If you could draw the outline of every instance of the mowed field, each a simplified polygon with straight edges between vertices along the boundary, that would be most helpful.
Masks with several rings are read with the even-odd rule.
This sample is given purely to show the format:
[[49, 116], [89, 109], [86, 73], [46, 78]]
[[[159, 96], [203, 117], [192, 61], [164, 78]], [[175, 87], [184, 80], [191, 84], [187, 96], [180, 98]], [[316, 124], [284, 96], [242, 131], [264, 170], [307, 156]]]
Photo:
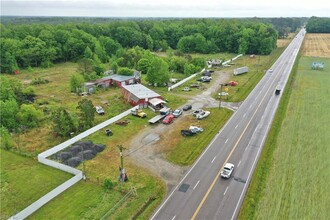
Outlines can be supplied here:
[[[330, 91], [330, 58], [320, 58], [325, 53], [315, 51], [317, 47], [311, 47], [310, 39], [324, 39], [319, 46], [330, 42], [323, 34], [319, 36], [311, 35], [306, 39], [302, 49], [303, 54], [312, 54], [319, 57], [300, 57], [290, 82], [285, 91], [271, 130], [263, 151], [241, 210], [239, 219], [329, 219], [330, 213], [329, 207], [330, 201], [330, 192], [328, 188], [330, 180], [330, 150], [329, 146], [330, 140], [329, 132], [330, 128], [330, 113], [329, 109], [330, 103], [329, 95]], [[311, 70], [311, 62], [325, 62], [325, 70]], [[317, 44], [318, 40], [313, 42]]]
[[330, 56], [330, 34], [306, 34], [306, 35], [303, 46], [302, 53], [303, 56], [320, 57], [325, 57], [329, 58]]
[[[329, 161], [330, 150], [329, 146], [330, 140], [329, 132], [330, 128], [330, 113], [329, 109], [330, 103], [329, 95], [330, 73], [330, 69], [328, 65], [324, 71], [310, 70], [310, 63], [316, 59], [304, 57], [300, 59], [297, 75], [287, 109], [286, 115], [276, 142], [277, 149], [274, 152], [272, 161], [262, 198], [257, 208], [256, 219], [327, 219], [330, 215], [329, 205], [330, 203], [330, 192], [327, 187], [330, 181], [330, 159]], [[322, 62], [329, 63], [330, 59], [321, 59]]]

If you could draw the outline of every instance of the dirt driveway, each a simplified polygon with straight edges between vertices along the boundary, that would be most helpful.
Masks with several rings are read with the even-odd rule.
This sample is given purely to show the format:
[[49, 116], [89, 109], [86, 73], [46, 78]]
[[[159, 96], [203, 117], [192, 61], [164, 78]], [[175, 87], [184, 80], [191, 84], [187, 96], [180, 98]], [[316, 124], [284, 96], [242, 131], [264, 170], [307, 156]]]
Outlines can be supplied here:
[[[173, 187], [177, 185], [189, 167], [182, 167], [171, 163], [164, 159], [163, 152], [167, 150], [167, 146], [163, 144], [161, 140], [162, 134], [166, 133], [173, 125], [168, 125], [159, 124], [147, 127], [137, 134], [132, 140], [130, 146], [130, 151], [125, 155], [129, 155], [136, 164], [149, 170], [163, 179], [166, 183], [168, 188], [169, 193]], [[213, 78], [211, 86], [200, 94], [193, 97], [187, 102], [193, 105], [193, 109], [219, 107], [219, 102], [211, 97], [213, 93], [217, 92], [220, 83], [224, 83], [227, 82], [230, 76], [228, 72], [224, 71], [217, 71], [213, 74]], [[184, 117], [180, 117], [173, 122], [176, 123], [180, 123], [180, 120], [184, 120]], [[232, 109], [236, 109], [235, 105]], [[225, 102], [223, 106], [227, 105]]]

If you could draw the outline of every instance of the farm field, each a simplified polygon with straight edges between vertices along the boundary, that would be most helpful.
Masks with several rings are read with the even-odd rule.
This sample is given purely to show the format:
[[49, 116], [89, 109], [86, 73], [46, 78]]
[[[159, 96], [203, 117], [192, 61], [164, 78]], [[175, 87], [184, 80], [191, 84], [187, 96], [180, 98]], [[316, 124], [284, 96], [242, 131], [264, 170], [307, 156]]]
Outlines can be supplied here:
[[[304, 56], [299, 59], [285, 92], [263, 151], [241, 210], [239, 219], [328, 219], [330, 214], [329, 210], [330, 194], [327, 188], [330, 178], [329, 144], [330, 140], [329, 132], [330, 126], [329, 98], [330, 66], [325, 64], [325, 70], [311, 70], [311, 62], [319, 62], [330, 63], [330, 58], [317, 58]], [[317, 52], [308, 43], [308, 37], [302, 49], [303, 54], [311, 54], [312, 51]], [[313, 56], [320, 56], [325, 55], [321, 50]], [[322, 35], [315, 38], [320, 39]]]
[[311, 33], [307, 34], [306, 35], [303, 46], [302, 53], [303, 56], [322, 57], [329, 58], [330, 56], [330, 34], [309, 34]]

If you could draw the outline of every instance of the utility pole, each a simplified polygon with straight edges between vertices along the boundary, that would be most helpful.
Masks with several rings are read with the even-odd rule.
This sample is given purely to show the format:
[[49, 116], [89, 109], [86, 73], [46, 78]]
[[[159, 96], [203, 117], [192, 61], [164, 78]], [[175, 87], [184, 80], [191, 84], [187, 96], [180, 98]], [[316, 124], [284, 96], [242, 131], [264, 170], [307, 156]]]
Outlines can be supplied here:
[[117, 145], [117, 146], [120, 151], [120, 155], [121, 165], [119, 169], [120, 170], [120, 174], [119, 179], [122, 183], [123, 185], [124, 183], [124, 182], [128, 180], [128, 178], [125, 172], [125, 170], [123, 164], [123, 156], [122, 152], [124, 148], [125, 149], [122, 145]]
[[220, 98], [219, 105], [219, 110], [221, 107], [222, 93], [222, 85], [224, 84], [219, 84], [220, 86], [220, 95], [219, 100]]

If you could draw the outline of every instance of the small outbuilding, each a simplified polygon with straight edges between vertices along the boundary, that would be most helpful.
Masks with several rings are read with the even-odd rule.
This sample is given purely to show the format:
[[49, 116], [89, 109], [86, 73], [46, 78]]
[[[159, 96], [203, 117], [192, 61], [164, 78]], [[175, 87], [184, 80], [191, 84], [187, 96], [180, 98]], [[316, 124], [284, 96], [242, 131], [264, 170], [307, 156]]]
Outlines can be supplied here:
[[150, 107], [155, 110], [159, 110], [165, 107], [165, 103], [166, 103], [165, 101], [159, 98], [152, 98], [151, 100], [150, 98], [148, 102]]
[[160, 95], [146, 87], [141, 84], [136, 84], [132, 85], [123, 85], [122, 87], [122, 91], [124, 99], [128, 102], [134, 106], [139, 105], [148, 105], [149, 101], [150, 100], [154, 98], [163, 99]]

